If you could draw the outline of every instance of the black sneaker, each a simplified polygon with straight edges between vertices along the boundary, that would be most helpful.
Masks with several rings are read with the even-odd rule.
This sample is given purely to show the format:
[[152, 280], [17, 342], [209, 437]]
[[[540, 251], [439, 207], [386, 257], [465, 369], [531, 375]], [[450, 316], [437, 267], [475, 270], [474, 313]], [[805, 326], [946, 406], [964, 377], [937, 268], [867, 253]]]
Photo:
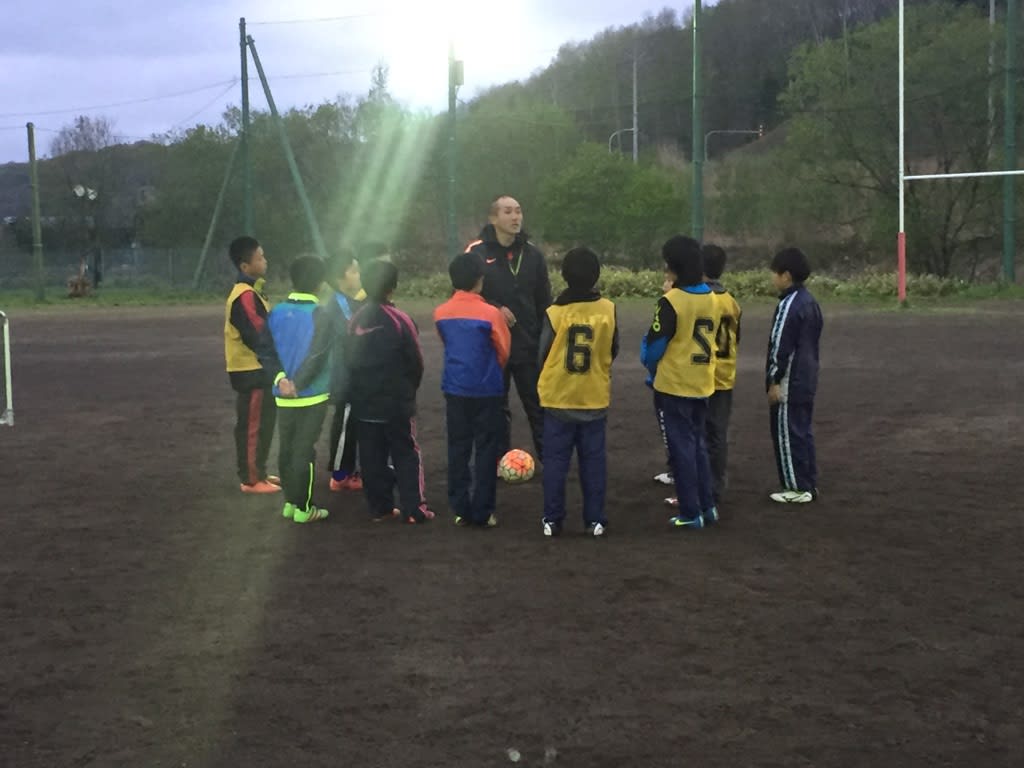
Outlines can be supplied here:
[[562, 527], [561, 523], [542, 520], [543, 526], [543, 535], [546, 537], [556, 537], [561, 535], [562, 531]]
[[606, 535], [607, 531], [607, 524], [603, 523], [588, 523], [585, 530], [587, 536], [598, 537], [602, 537]]

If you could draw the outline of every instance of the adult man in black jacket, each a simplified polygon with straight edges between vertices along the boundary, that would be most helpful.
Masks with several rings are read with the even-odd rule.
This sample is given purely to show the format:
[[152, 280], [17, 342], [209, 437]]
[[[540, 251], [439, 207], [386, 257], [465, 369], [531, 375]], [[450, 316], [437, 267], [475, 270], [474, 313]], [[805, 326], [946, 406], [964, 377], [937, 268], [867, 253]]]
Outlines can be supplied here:
[[512, 340], [510, 359], [505, 369], [505, 405], [506, 429], [503, 454], [510, 446], [511, 412], [509, 405], [509, 392], [513, 378], [529, 423], [538, 460], [542, 459], [543, 414], [537, 393], [539, 344], [543, 318], [551, 300], [551, 289], [545, 257], [522, 230], [523, 215], [520, 204], [511, 196], [501, 195], [491, 203], [488, 225], [482, 230], [480, 237], [465, 249], [478, 254], [484, 262], [483, 298], [499, 308], [510, 328]]

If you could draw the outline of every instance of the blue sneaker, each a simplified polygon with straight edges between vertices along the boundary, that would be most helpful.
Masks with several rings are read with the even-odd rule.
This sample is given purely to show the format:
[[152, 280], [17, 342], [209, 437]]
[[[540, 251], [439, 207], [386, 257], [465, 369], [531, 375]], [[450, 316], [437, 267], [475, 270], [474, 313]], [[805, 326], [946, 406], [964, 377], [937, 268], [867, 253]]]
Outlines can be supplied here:
[[713, 506], [702, 513], [703, 525], [705, 527], [709, 527], [718, 523], [720, 518], [717, 506]]
[[671, 527], [678, 529], [702, 529], [705, 525], [703, 517], [699, 515], [693, 518], [689, 518], [681, 516], [672, 516], [669, 521]]

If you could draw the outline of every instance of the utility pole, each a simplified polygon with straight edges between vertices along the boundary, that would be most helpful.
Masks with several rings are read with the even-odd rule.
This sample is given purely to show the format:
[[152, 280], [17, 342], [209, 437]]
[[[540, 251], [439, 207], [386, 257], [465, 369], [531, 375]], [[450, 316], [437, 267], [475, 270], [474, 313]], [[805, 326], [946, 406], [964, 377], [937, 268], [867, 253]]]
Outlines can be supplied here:
[[456, 60], [454, 42], [449, 42], [448, 78], [448, 196], [447, 215], [448, 259], [452, 259], [460, 250], [458, 238], [456, 215], [457, 163], [456, 125], [457, 121], [457, 91], [464, 81], [463, 62]]
[[695, 0], [693, 20], [693, 80], [692, 119], [693, 144], [692, 155], [693, 174], [692, 213], [692, 236], [699, 242], [703, 241], [704, 222], [703, 209], [703, 191], [704, 137], [702, 125], [703, 93], [702, 79], [701, 28], [701, 0]]
[[633, 94], [632, 115], [633, 163], [638, 164], [638, 147], [639, 143], [638, 136], [638, 71], [637, 48], [634, 44], [634, 50], [632, 72], [632, 82]]
[[45, 297], [45, 279], [43, 259], [43, 249], [41, 233], [41, 223], [37, 161], [35, 145], [34, 124], [30, 121], [27, 126], [27, 131], [30, 171], [30, 178], [32, 202], [32, 215], [33, 259], [35, 270], [35, 301], [43, 301]]
[[286, 130], [284, 123], [279, 113], [252, 37], [248, 35], [247, 42], [268, 103], [272, 118], [277, 128], [287, 164], [289, 168], [313, 240], [314, 246], [318, 256], [326, 261], [329, 256], [304, 185]]
[[[1004, 124], [1004, 171], [1016, 171], [1016, 100], [1018, 4], [1017, 0], [1007, 0], [1006, 37], [1006, 70]], [[1002, 277], [1005, 282], [1011, 284], [1015, 282], [1015, 256], [1016, 244], [1015, 177], [1007, 174], [1004, 178], [1004, 216]]]
[[254, 236], [251, 166], [249, 154], [249, 143], [250, 109], [248, 79], [248, 58], [246, 24], [245, 17], [239, 19], [239, 31], [241, 62], [241, 84], [242, 126], [239, 146], [243, 171], [243, 220], [244, 232], [250, 236]]

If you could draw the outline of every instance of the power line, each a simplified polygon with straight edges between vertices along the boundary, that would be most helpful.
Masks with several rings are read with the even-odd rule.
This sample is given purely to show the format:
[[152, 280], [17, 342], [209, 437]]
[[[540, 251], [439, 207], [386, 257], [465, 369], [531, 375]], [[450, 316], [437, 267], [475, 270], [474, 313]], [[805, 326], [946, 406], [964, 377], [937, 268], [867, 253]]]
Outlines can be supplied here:
[[220, 93], [213, 99], [208, 102], [199, 109], [187, 117], [171, 125], [170, 130], [190, 122], [226, 96], [237, 84], [239, 80], [235, 79]]
[[36, 111], [17, 113], [0, 113], [0, 118], [42, 115], [55, 115], [104, 109], [109, 109], [124, 106], [146, 103], [189, 95], [233, 84], [234, 80], [226, 80], [179, 92], [147, 97], [119, 102], [54, 110]]
[[[328, 77], [362, 74], [366, 74], [372, 71], [373, 67], [365, 67], [367, 68], [314, 73], [301, 73], [282, 75], [268, 76], [269, 81], [313, 78]], [[250, 82], [259, 82], [259, 77], [249, 77]]]
[[356, 19], [374, 17], [379, 17], [386, 14], [379, 13], [366, 13], [341, 16], [298, 19], [292, 19], [246, 22], [246, 26], [260, 26], [283, 25], [301, 24], [322, 23], [346, 21]]

